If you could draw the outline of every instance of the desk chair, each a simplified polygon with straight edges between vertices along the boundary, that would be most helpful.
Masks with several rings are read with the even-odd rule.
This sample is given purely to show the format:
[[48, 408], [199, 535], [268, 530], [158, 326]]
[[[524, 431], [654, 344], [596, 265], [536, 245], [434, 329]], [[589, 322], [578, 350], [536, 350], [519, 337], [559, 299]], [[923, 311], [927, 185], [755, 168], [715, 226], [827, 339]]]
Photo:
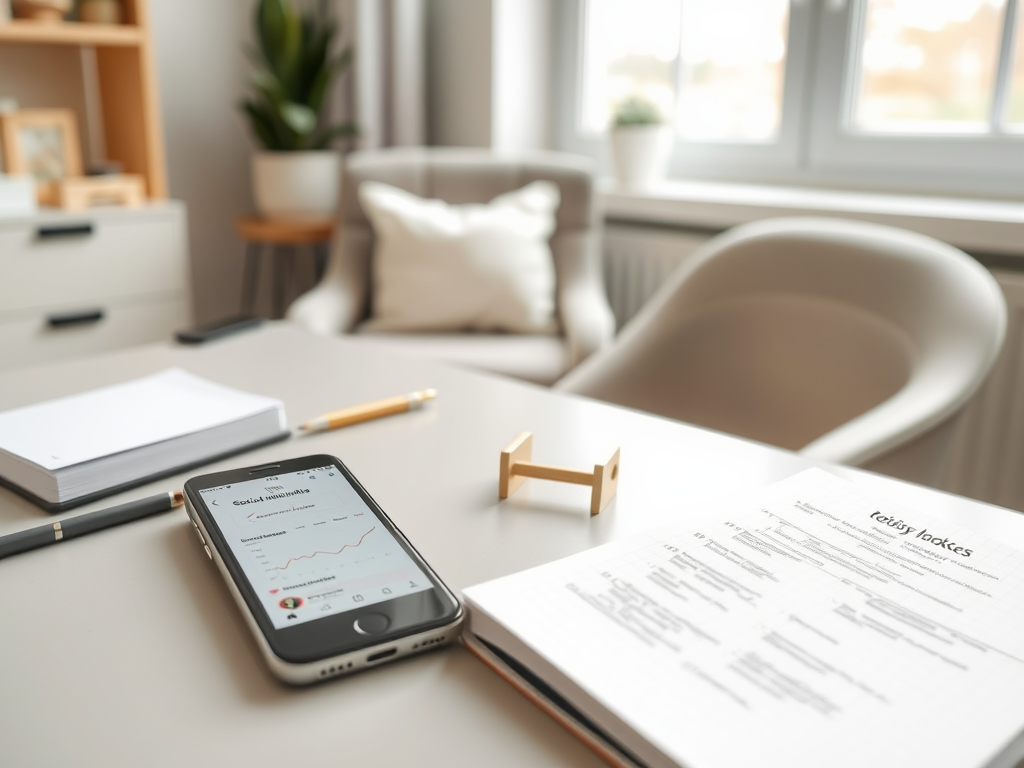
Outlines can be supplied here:
[[[534, 153], [509, 157], [478, 149], [404, 148], [354, 153], [347, 160], [343, 178], [339, 219], [325, 276], [313, 290], [295, 300], [286, 317], [318, 334], [355, 334], [370, 343], [385, 344], [400, 352], [493, 371], [548, 385], [613, 338], [614, 320], [604, 292], [600, 263], [599, 220], [596, 204], [593, 167], [588, 159], [556, 153]], [[538, 180], [555, 182], [562, 198], [556, 217], [556, 228], [550, 242], [556, 273], [556, 315], [559, 322], [559, 334], [417, 333], [360, 333], [360, 323], [370, 316], [371, 261], [374, 242], [373, 230], [358, 200], [359, 185], [366, 180], [380, 181], [425, 198], [439, 198], [451, 204], [482, 203]]]
[[996, 282], [984, 268], [960, 250], [927, 237], [888, 227], [831, 219], [787, 218], [742, 225], [713, 239], [678, 270], [610, 346], [557, 383], [557, 388], [780, 446], [819, 460], [855, 465], [933, 486], [941, 482], [959, 413], [986, 376], [1000, 351], [1006, 327], [1006, 305]]

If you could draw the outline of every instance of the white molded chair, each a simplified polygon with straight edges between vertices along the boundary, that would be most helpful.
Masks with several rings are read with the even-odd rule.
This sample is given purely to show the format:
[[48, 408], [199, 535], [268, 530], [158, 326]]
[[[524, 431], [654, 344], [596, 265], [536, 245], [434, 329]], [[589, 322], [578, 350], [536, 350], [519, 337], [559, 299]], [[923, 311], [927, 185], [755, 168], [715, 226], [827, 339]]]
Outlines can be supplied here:
[[816, 459], [860, 466], [920, 483], [939, 485], [960, 411], [985, 378], [1001, 349], [1006, 327], [1006, 304], [993, 276], [964, 252], [934, 239], [890, 227], [830, 219], [788, 218], [761, 221], [735, 228], [709, 241], [682, 267], [622, 331], [615, 343], [563, 378], [555, 387], [794, 450]]
[[[483, 149], [427, 148], [400, 148], [353, 153], [347, 158], [342, 185], [339, 220], [326, 273], [318, 285], [295, 301], [286, 316], [313, 332], [325, 335], [349, 334], [368, 343], [385, 344], [399, 352], [470, 366], [549, 384], [613, 338], [614, 319], [604, 291], [600, 259], [600, 226], [594, 186], [594, 166], [588, 158], [551, 152], [498, 155]], [[369, 316], [373, 229], [358, 200], [358, 186], [365, 180], [384, 182], [425, 198], [439, 198], [451, 204], [482, 203], [538, 180], [552, 181], [559, 187], [561, 202], [556, 215], [556, 228], [550, 242], [556, 273], [556, 308], [560, 334], [410, 333], [360, 333], [359, 324]]]

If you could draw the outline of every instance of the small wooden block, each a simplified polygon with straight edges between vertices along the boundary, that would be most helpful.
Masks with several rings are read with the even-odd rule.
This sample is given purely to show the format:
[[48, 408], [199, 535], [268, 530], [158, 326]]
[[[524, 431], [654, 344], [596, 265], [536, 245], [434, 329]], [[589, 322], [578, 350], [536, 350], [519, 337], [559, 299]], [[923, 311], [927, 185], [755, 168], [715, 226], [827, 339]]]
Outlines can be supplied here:
[[501, 453], [500, 461], [499, 486], [499, 498], [506, 499], [520, 487], [526, 478], [519, 475], [513, 475], [512, 468], [515, 463], [528, 462], [532, 457], [532, 433], [527, 431], [517, 436]]
[[620, 454], [621, 449], [617, 449], [609, 461], [604, 465], [595, 465], [590, 511], [592, 516], [602, 511], [616, 494], [619, 474]]
[[619, 474], [620, 450], [616, 451], [605, 465], [596, 464], [592, 473], [532, 463], [532, 432], [523, 432], [502, 451], [500, 459], [499, 484], [499, 498], [505, 499], [517, 490], [527, 477], [584, 485], [592, 487], [590, 511], [592, 516], [602, 511], [616, 494]]
[[137, 207], [142, 204], [144, 197], [143, 177], [136, 175], [111, 175], [91, 177], [72, 177], [61, 179], [58, 183], [57, 201], [60, 207], [66, 210], [84, 210], [96, 205], [118, 205], [128, 207]]

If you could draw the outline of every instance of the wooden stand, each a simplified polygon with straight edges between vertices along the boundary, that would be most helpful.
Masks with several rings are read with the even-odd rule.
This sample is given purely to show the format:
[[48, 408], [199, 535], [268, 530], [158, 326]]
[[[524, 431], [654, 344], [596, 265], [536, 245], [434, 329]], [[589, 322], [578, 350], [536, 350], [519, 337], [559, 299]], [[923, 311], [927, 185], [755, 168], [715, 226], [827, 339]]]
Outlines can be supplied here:
[[500, 460], [499, 497], [503, 499], [514, 493], [527, 477], [592, 486], [590, 512], [592, 516], [603, 510], [614, 496], [617, 490], [620, 450], [616, 451], [605, 465], [596, 464], [592, 473], [530, 463], [532, 452], [532, 432], [523, 432], [502, 451]]
[[283, 317], [291, 267], [299, 246], [308, 245], [313, 249], [315, 273], [318, 282], [326, 267], [327, 252], [323, 245], [331, 240], [336, 222], [332, 219], [320, 220], [272, 220], [250, 216], [238, 218], [236, 222], [236, 232], [246, 243], [246, 258], [243, 276], [242, 312], [247, 316], [254, 316], [260, 270], [263, 254], [268, 254], [275, 269], [275, 275], [273, 317]]

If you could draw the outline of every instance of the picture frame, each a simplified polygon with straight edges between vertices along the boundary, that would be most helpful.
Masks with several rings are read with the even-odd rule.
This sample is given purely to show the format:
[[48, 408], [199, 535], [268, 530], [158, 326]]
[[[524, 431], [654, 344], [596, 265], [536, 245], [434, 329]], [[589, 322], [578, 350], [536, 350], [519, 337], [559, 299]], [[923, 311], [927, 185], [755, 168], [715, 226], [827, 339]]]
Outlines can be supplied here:
[[22, 110], [0, 115], [0, 138], [4, 167], [7, 173], [14, 175], [27, 175], [35, 178], [37, 202], [42, 205], [59, 205], [59, 180], [71, 177], [81, 176], [83, 171], [75, 113], [69, 109], [46, 109], [42, 110]]

